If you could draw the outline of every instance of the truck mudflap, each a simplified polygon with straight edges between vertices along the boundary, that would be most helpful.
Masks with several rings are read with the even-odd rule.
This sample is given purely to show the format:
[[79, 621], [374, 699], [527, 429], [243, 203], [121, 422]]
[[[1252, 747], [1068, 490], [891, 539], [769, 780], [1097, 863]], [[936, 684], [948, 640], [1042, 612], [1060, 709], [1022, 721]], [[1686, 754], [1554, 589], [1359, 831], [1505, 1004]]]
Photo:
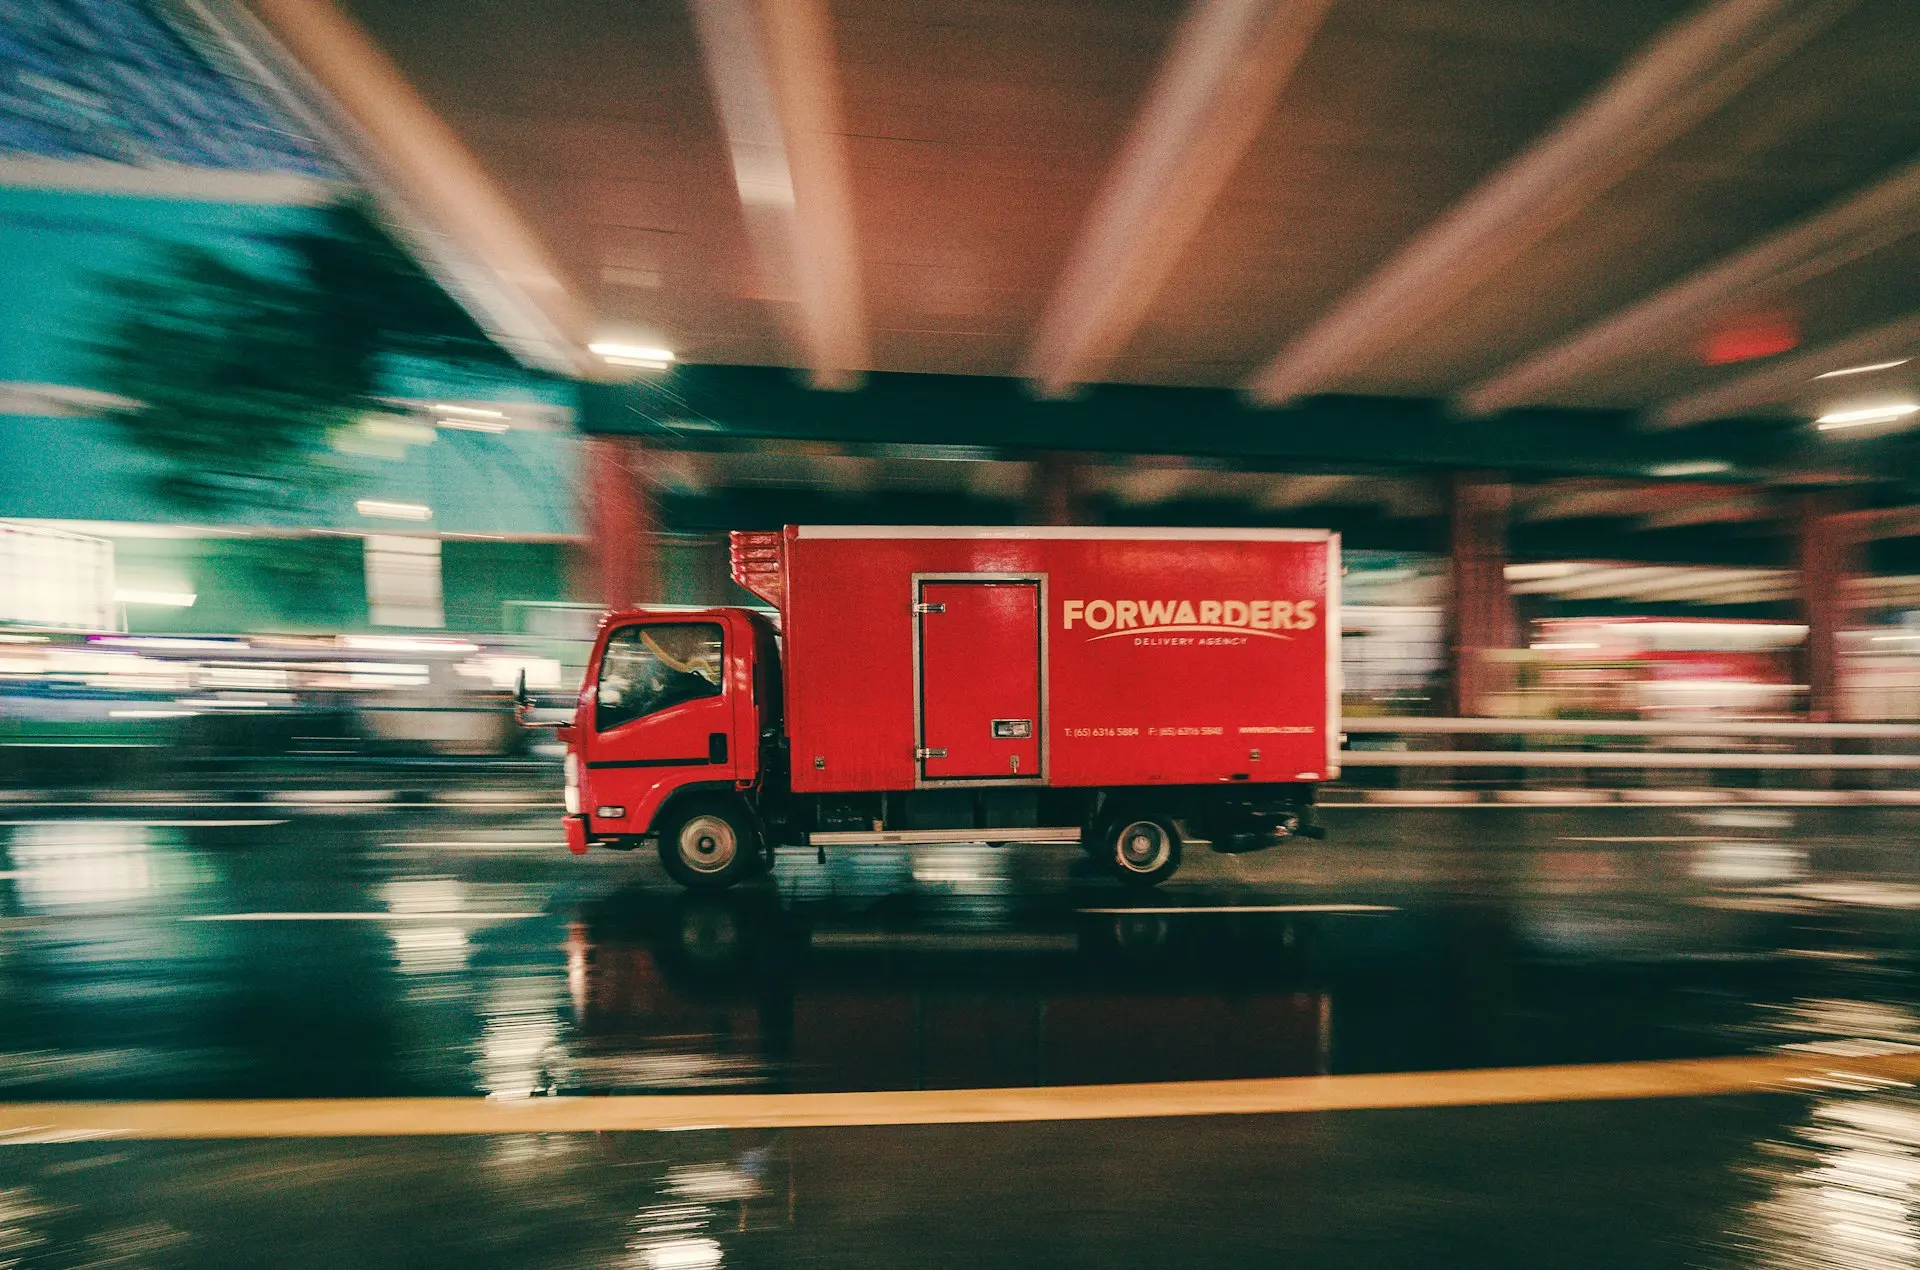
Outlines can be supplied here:
[[585, 855], [588, 851], [588, 836], [587, 817], [583, 814], [563, 816], [563, 824], [566, 847], [571, 853], [577, 855]]

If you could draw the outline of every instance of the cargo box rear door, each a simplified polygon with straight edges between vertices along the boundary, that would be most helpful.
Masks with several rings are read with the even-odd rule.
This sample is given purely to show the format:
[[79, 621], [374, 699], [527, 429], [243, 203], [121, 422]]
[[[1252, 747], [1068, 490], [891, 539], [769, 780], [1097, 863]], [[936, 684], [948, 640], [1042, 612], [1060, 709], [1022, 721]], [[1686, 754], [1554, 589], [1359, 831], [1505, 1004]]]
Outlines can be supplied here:
[[1037, 781], [1042, 778], [1041, 603], [1039, 580], [919, 580], [915, 607], [919, 650], [920, 731], [918, 755], [922, 781], [970, 780]]

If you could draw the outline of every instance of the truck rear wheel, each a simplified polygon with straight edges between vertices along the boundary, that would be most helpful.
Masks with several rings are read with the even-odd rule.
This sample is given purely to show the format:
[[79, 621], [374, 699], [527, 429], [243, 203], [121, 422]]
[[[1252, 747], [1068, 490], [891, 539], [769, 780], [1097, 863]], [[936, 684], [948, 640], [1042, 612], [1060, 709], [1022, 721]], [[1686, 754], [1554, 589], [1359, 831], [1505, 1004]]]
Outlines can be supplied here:
[[758, 869], [762, 854], [757, 832], [744, 809], [722, 798], [695, 798], [674, 809], [659, 831], [659, 855], [666, 870], [674, 880], [687, 889], [712, 890], [727, 888]]
[[1104, 859], [1126, 883], [1142, 886], [1156, 885], [1172, 875], [1179, 866], [1181, 855], [1180, 836], [1171, 821], [1158, 816], [1121, 816], [1112, 823], [1104, 839]]

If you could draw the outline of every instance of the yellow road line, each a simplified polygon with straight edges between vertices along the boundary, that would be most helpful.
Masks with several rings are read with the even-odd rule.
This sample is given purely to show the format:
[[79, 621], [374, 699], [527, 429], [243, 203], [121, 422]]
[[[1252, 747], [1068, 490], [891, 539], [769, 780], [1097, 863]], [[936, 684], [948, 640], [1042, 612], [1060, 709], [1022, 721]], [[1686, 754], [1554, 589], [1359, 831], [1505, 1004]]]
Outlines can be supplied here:
[[406, 1098], [205, 1101], [0, 1103], [0, 1143], [67, 1141], [86, 1138], [177, 1139], [433, 1136], [478, 1134], [868, 1126], [1049, 1121], [1450, 1107], [1712, 1096], [1910, 1083], [1920, 1079], [1920, 1051], [1852, 1057], [1786, 1053], [1714, 1059], [1315, 1077], [1087, 1086], [804, 1094], [661, 1095], [522, 1099]]
[[1076, 913], [1086, 915], [1182, 915], [1215, 914], [1362, 914], [1401, 912], [1397, 906], [1355, 903], [1303, 903], [1299, 904], [1230, 904], [1226, 905], [1160, 906], [1147, 905], [1075, 908]]

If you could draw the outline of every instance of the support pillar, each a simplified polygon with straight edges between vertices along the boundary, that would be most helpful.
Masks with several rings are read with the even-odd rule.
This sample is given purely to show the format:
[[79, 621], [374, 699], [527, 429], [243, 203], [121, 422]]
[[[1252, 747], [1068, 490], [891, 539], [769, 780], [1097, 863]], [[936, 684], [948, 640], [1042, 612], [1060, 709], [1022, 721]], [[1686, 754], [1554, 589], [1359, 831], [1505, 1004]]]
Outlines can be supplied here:
[[586, 438], [582, 458], [583, 521], [587, 537], [581, 561], [581, 592], [591, 599], [613, 610], [660, 599], [661, 582], [652, 488], [644, 473], [645, 449], [636, 438], [605, 435]]
[[1082, 523], [1080, 476], [1079, 464], [1074, 456], [1060, 452], [1048, 452], [1039, 456], [1032, 465], [1033, 474], [1030, 495], [1030, 514], [1035, 523], [1052, 526], [1068, 526]]
[[1483, 473], [1454, 473], [1450, 478], [1452, 612], [1450, 616], [1452, 659], [1452, 707], [1457, 716], [1468, 717], [1492, 713], [1490, 697], [1507, 686], [1506, 678], [1492, 663], [1489, 653], [1518, 646], [1519, 630], [1505, 574], [1512, 487]]
[[1797, 510], [1797, 558], [1802, 619], [1808, 628], [1804, 662], [1808, 686], [1808, 713], [1812, 722], [1839, 721], [1844, 715], [1841, 690], [1839, 638], [1851, 618], [1848, 584], [1858, 567], [1859, 535], [1855, 518], [1840, 511], [1836, 498], [1823, 492], [1802, 495]]

